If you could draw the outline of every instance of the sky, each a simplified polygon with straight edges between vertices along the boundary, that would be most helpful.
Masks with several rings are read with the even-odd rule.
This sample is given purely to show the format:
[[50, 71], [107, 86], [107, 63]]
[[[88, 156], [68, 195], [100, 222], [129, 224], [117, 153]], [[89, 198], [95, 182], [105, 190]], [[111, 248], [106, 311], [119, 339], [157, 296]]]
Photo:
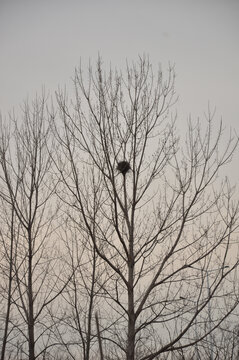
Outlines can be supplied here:
[[[184, 124], [189, 115], [194, 119], [203, 117], [209, 103], [212, 108], [216, 107], [216, 118], [223, 119], [224, 124], [235, 129], [239, 134], [239, 36], [239, 0], [233, 0], [33, 0], [0, 0], [0, 110], [4, 118], [13, 107], [17, 111], [24, 100], [33, 98], [36, 92], [40, 93], [43, 85], [47, 91], [52, 92], [59, 87], [72, 88], [71, 78], [81, 59], [86, 64], [90, 58], [93, 64], [100, 53], [106, 66], [111, 63], [113, 67], [124, 68], [126, 59], [130, 61], [137, 60], [138, 55], [147, 54], [155, 68], [159, 62], [165, 72], [169, 63], [175, 64], [176, 76], [176, 91], [179, 97], [176, 107], [178, 115], [178, 124]], [[239, 171], [234, 165], [233, 172], [239, 182]]]

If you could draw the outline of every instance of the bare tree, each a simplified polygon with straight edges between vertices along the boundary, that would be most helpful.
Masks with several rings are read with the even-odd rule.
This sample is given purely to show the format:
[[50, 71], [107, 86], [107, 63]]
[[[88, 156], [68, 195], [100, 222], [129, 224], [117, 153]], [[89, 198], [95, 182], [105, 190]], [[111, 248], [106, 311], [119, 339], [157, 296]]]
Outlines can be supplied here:
[[[59, 229], [59, 237], [61, 237], [66, 249], [64, 259], [66, 268], [69, 274], [73, 274], [69, 282], [66, 293], [61, 297], [61, 304], [62, 314], [54, 321], [59, 321], [60, 326], [57, 329], [56, 337], [63, 345], [62, 350], [69, 354], [72, 359], [77, 359], [88, 360], [97, 356], [98, 349], [96, 346], [100, 333], [99, 326], [99, 321], [94, 316], [94, 312], [95, 306], [99, 306], [102, 290], [102, 284], [108, 277], [103, 272], [102, 261], [98, 256], [90, 237], [95, 236], [96, 227], [94, 219], [97, 215], [99, 211], [99, 206], [101, 197], [100, 188], [101, 179], [97, 179], [97, 182], [91, 183], [91, 174], [85, 175], [85, 181], [79, 189], [78, 185], [77, 174], [74, 165], [74, 161], [65, 161], [65, 156], [67, 157], [69, 149], [63, 146], [57, 155], [58, 160], [55, 164], [57, 168], [57, 175], [59, 178], [58, 197], [63, 205], [65, 219], [64, 226]], [[90, 230], [86, 228], [78, 204], [78, 196], [84, 197], [84, 192], [86, 195], [84, 199], [85, 205], [90, 210], [90, 216], [89, 220]], [[92, 189], [92, 196], [88, 197], [89, 185]], [[56, 127], [54, 133], [58, 135], [58, 140], [61, 138]], [[71, 144], [74, 148], [74, 139], [71, 139]], [[98, 323], [98, 333], [96, 326]], [[79, 192], [84, 189], [82, 194]]]
[[58, 92], [57, 97], [63, 132], [59, 128], [59, 124], [55, 120], [55, 131], [62, 150], [62, 156], [58, 161], [58, 172], [63, 188], [62, 192], [70, 208], [76, 210], [75, 219], [80, 224], [82, 233], [87, 235], [104, 271], [105, 276], [97, 279], [100, 299], [94, 310], [99, 311], [101, 344], [107, 357], [111, 359], [144, 360], [156, 359], [167, 353], [174, 354], [178, 351], [192, 347], [210, 337], [235, 308], [238, 302], [238, 290], [231, 277], [238, 264], [238, 259], [234, 251], [234, 235], [238, 227], [238, 202], [235, 196], [235, 189], [229, 186], [229, 181], [218, 178], [222, 169], [231, 159], [238, 142], [231, 134], [225, 141], [223, 125], [214, 128], [213, 117], [209, 110], [204, 123], [188, 121], [187, 135], [180, 140], [176, 130], [177, 121], [171, 116], [170, 109], [175, 102], [174, 81], [174, 70], [170, 67], [165, 80], [160, 69], [155, 75], [148, 60], [140, 58], [138, 63], [127, 67], [126, 74], [111, 70], [106, 74], [99, 59], [96, 71], [90, 66], [87, 79], [81, 68], [76, 70], [74, 82], [75, 86], [75, 100], [70, 103], [64, 93]]
[[[12, 303], [11, 301], [12, 295], [13, 269], [14, 245], [14, 241], [13, 231], [9, 231], [5, 232], [4, 229], [3, 222], [8, 223], [7, 229], [13, 230], [14, 214], [14, 209], [13, 207], [9, 209], [11, 211], [3, 211], [7, 209], [1, 203], [1, 221], [1, 227], [0, 234], [2, 247], [1, 245], [1, 291], [2, 299], [1, 303], [2, 307], [6, 311], [1, 314], [3, 317], [1, 321], [3, 325], [1, 328], [3, 329], [1, 349], [1, 360], [4, 360], [6, 349], [7, 340], [9, 335], [10, 311]], [[4, 128], [1, 120], [1, 145], [2, 145], [0, 149], [1, 153], [1, 158], [3, 158], [9, 143], [9, 139], [8, 132]]]
[[45, 97], [35, 99], [31, 106], [25, 104], [23, 111], [23, 116], [21, 120], [11, 117], [12, 135], [2, 135], [0, 146], [0, 158], [1, 174], [0, 195], [4, 213], [9, 214], [9, 220], [4, 225], [5, 230], [0, 233], [3, 239], [5, 234], [10, 233], [4, 240], [3, 244], [10, 244], [4, 246], [6, 264], [8, 264], [9, 279], [5, 333], [2, 348], [2, 360], [4, 356], [7, 340], [10, 309], [14, 317], [13, 326], [18, 332], [16, 337], [9, 342], [10, 346], [20, 349], [22, 355], [28, 356], [29, 360], [34, 360], [49, 347], [52, 346], [52, 333], [54, 325], [49, 322], [50, 318], [48, 315], [50, 307], [66, 286], [61, 280], [59, 263], [60, 259], [59, 244], [56, 240], [55, 230], [57, 218], [58, 205], [54, 196], [56, 188], [52, 185], [51, 169], [52, 165], [52, 141], [47, 115]]
[[[13, 270], [13, 266], [15, 250], [14, 245], [14, 235], [13, 231], [14, 227], [13, 224], [15, 216], [14, 208], [12, 208], [10, 213], [5, 214], [0, 217], [5, 220], [5, 224], [1, 224], [0, 239], [1, 237], [1, 293], [2, 297], [1, 306], [4, 310], [1, 314], [2, 331], [1, 356], [1, 360], [4, 360], [6, 351], [6, 347], [11, 331], [12, 333], [13, 328], [10, 323], [10, 312], [12, 304], [13, 282], [14, 273]], [[6, 223], [8, 224], [7, 228], [7, 232], [4, 231], [6, 227]], [[3, 210], [6, 210], [4, 205], [2, 206]]]
[[[16, 359], [26, 357], [30, 360], [52, 357], [89, 360], [93, 358], [137, 360], [164, 359], [168, 360], [207, 357], [211, 360], [218, 358], [219, 351], [228, 341], [226, 334], [238, 334], [230, 325], [235, 317], [238, 301], [236, 236], [238, 227], [238, 200], [227, 178], [223, 178], [223, 169], [231, 159], [238, 143], [237, 137], [230, 134], [226, 138], [222, 124], [215, 128], [212, 114], [209, 110], [203, 123], [188, 121], [187, 133], [180, 139], [178, 135], [176, 117], [172, 116], [171, 109], [175, 102], [174, 71], [170, 66], [166, 80], [160, 70], [155, 74], [148, 60], [140, 57], [137, 64], [127, 65], [125, 74], [115, 71], [104, 72], [100, 58], [95, 70], [90, 66], [87, 79], [81, 68], [75, 70], [75, 99], [69, 102], [65, 93], [58, 91], [57, 96], [58, 108], [49, 115], [44, 97], [24, 106], [22, 121], [10, 118], [12, 129], [1, 128], [0, 145], [0, 212], [1, 300], [2, 308], [1, 315], [2, 329], [1, 356], [2, 360], [11, 352]], [[232, 360], [238, 346], [235, 339], [233, 347], [228, 347]]]

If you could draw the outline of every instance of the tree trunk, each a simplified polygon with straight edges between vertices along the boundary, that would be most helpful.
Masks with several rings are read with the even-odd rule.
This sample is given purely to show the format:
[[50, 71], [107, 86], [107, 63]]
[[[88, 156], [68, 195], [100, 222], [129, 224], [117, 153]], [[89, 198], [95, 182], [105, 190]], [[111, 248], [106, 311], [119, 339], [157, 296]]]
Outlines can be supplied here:
[[90, 358], [90, 353], [91, 335], [91, 325], [93, 308], [94, 294], [95, 279], [96, 257], [96, 253], [94, 248], [93, 259], [93, 269], [91, 281], [90, 300], [88, 312], [88, 323], [87, 328], [86, 347], [86, 360], [89, 360]]
[[28, 295], [29, 307], [28, 312], [29, 310], [28, 319], [28, 332], [29, 340], [28, 338], [29, 344], [29, 360], [35, 360], [35, 348], [34, 329], [34, 315], [33, 298], [32, 279], [32, 250], [31, 237], [29, 240], [29, 260], [28, 279]]
[[8, 289], [7, 306], [7, 310], [6, 315], [4, 332], [1, 353], [1, 360], [5, 360], [6, 343], [7, 345], [8, 330], [10, 315], [10, 310], [12, 302], [12, 297], [11, 299], [12, 294], [13, 266], [13, 249], [14, 231], [13, 227], [14, 221], [14, 210], [12, 207], [11, 226], [11, 242], [10, 247], [9, 266], [9, 272]]
[[[3, 339], [2, 347], [1, 352], [1, 360], [4, 360], [5, 358], [5, 353], [7, 341], [8, 333], [8, 328], [10, 315], [11, 299], [12, 280], [12, 262], [10, 265], [10, 270], [8, 288], [8, 294], [7, 307], [7, 311], [5, 321], [5, 325]], [[12, 261], [12, 259], [9, 260]]]
[[103, 349], [102, 345], [102, 341], [100, 333], [99, 321], [97, 312], [96, 311], [95, 316], [96, 322], [97, 334], [99, 346], [100, 358], [100, 360], [104, 360]]
[[134, 269], [133, 261], [130, 261], [129, 267], [128, 288], [128, 332], [127, 345], [127, 349], [126, 360], [134, 360], [135, 358], [134, 350], [135, 346], [135, 323], [134, 302], [134, 291], [133, 287]]
[[128, 266], [128, 326], [127, 343], [127, 347], [126, 360], [135, 360], [135, 322], [134, 299], [134, 244], [134, 240], [133, 221], [130, 223], [128, 211], [127, 197], [126, 178], [124, 174], [123, 184], [124, 192], [125, 219], [128, 227], [129, 235], [129, 243]]

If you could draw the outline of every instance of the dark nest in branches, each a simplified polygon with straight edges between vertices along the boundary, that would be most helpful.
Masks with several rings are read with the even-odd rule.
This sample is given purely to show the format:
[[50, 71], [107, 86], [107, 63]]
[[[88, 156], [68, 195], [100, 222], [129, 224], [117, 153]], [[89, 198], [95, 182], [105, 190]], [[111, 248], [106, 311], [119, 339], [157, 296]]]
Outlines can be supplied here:
[[131, 169], [130, 166], [130, 164], [126, 161], [120, 161], [117, 166], [117, 170], [125, 176], [127, 172]]

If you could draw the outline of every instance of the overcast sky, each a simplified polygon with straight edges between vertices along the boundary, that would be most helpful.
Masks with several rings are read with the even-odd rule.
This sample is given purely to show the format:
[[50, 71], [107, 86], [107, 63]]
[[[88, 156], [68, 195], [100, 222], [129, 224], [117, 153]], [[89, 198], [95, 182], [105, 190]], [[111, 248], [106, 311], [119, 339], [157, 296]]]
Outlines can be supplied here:
[[86, 61], [91, 58], [94, 63], [99, 52], [105, 62], [123, 68], [126, 59], [135, 60], [139, 54], [147, 53], [153, 64], [161, 63], [163, 70], [167, 68], [168, 62], [175, 64], [177, 77], [176, 82], [176, 90], [180, 98], [177, 106], [179, 117], [178, 122], [183, 121], [190, 113], [194, 117], [203, 116], [209, 101], [212, 107], [216, 106], [218, 119], [222, 116], [224, 123], [239, 130], [239, 0], [39, 0], [0, 0], [0, 109], [4, 116], [13, 106], [16, 110], [24, 99], [33, 97], [36, 92], [40, 92], [43, 85], [50, 92], [60, 86], [70, 86], [70, 79], [81, 58]]

